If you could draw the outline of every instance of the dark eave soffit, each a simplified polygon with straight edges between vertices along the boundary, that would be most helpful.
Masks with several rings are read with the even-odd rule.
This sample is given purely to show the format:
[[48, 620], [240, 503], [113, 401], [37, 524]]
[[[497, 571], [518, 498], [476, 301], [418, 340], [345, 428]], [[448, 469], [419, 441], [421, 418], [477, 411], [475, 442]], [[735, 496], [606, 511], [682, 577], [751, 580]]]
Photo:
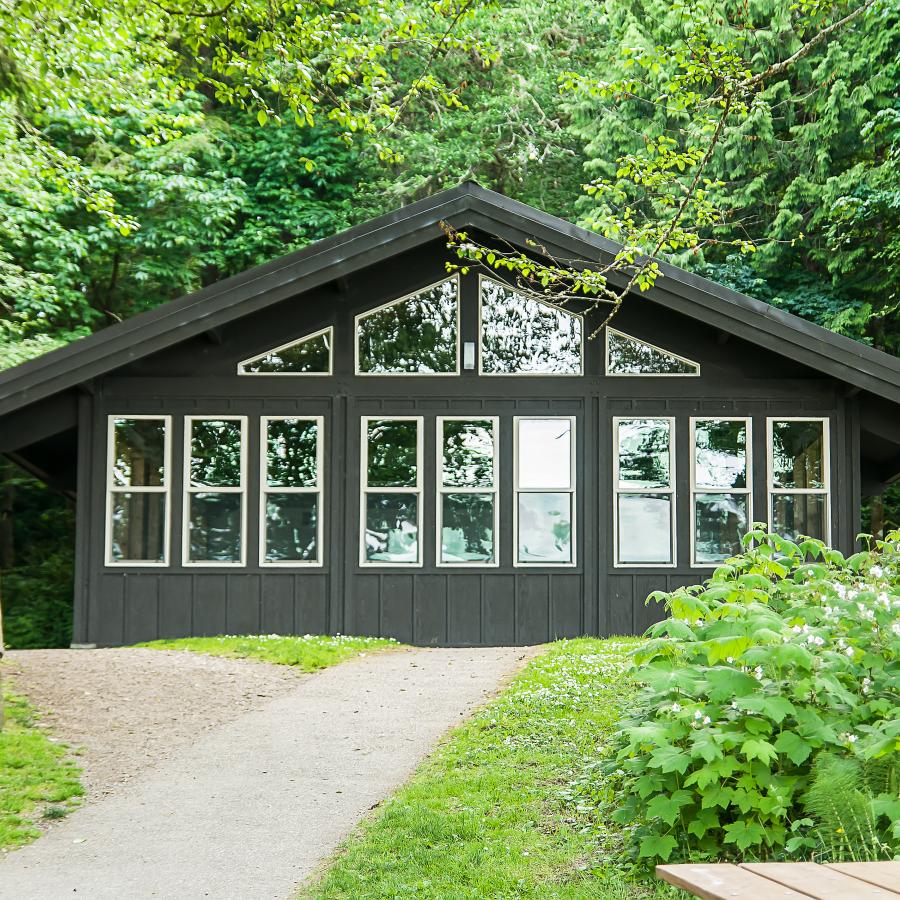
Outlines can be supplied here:
[[[236, 319], [435, 239], [439, 221], [446, 220], [458, 228], [476, 228], [520, 245], [531, 239], [559, 256], [596, 263], [608, 260], [619, 246], [579, 227], [471, 183], [466, 183], [360, 225], [298, 251], [168, 303], [0, 374], [0, 416], [195, 336], [212, 331]], [[664, 277], [643, 297], [697, 319], [895, 403], [900, 403], [900, 360], [712, 282], [666, 264], [660, 264]]]

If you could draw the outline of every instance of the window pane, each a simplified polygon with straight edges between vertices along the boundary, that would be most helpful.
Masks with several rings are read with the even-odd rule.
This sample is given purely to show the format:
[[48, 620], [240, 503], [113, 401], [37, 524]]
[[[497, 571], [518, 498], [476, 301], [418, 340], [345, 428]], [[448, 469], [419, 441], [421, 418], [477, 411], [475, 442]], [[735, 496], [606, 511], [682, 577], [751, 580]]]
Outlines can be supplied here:
[[677, 357], [665, 351], [638, 340], [609, 329], [607, 333], [608, 361], [607, 370], [608, 374], [662, 375], [699, 374], [699, 365]]
[[825, 488], [824, 471], [824, 429], [822, 421], [785, 421], [772, 423], [773, 488]]
[[299, 374], [306, 373], [327, 374], [330, 368], [331, 336], [330, 331], [313, 337], [302, 339], [288, 346], [264, 355], [241, 365], [241, 371], [245, 373], [274, 374], [282, 373]]
[[367, 463], [367, 484], [371, 487], [417, 486], [418, 446], [418, 422], [414, 420], [385, 420], [369, 420], [367, 427], [368, 458]]
[[494, 444], [493, 421], [454, 421], [443, 422], [443, 485], [451, 487], [492, 487], [494, 472]]
[[191, 424], [191, 448], [190, 477], [192, 486], [237, 487], [241, 485], [241, 422], [233, 420], [193, 420]]
[[671, 495], [621, 494], [618, 498], [618, 562], [623, 563], [672, 563], [671, 506]]
[[435, 286], [389, 306], [361, 317], [358, 322], [357, 329], [359, 371], [367, 373], [454, 373], [457, 368], [457, 278], [451, 278]]
[[571, 457], [572, 421], [566, 417], [545, 419], [521, 419], [517, 420], [518, 434], [518, 476], [517, 487], [521, 489], [541, 488], [570, 489], [572, 484]]
[[318, 562], [317, 534], [318, 516], [318, 493], [273, 493], [266, 496], [265, 557], [267, 561], [289, 560]]
[[549, 304], [527, 296], [489, 279], [481, 279], [481, 300], [482, 372], [496, 374], [538, 373], [545, 374], [581, 374], [582, 324], [580, 318]]
[[823, 540], [827, 540], [827, 499], [825, 495], [807, 494], [784, 494], [771, 496], [773, 530], [790, 540], [797, 540], [803, 535]]
[[518, 538], [517, 561], [522, 562], [560, 563], [572, 561], [571, 495], [567, 493], [520, 493], [518, 497]]
[[165, 543], [166, 494], [158, 492], [144, 492], [140, 493], [114, 492], [111, 496], [112, 535], [111, 556], [114, 561], [135, 561], [162, 562], [165, 557]]
[[379, 494], [367, 494], [366, 501], [365, 557], [368, 561], [418, 563], [418, 495], [397, 493]]
[[704, 420], [695, 422], [695, 483], [698, 488], [742, 488], [747, 486], [746, 474], [746, 423], [742, 421], [728, 420]]
[[119, 486], [162, 486], [165, 481], [165, 419], [116, 419], [114, 423], [114, 446], [113, 469], [111, 476], [111, 483]]
[[442, 506], [441, 562], [462, 562], [471, 561], [492, 562], [494, 541], [494, 500], [492, 494], [443, 494]]
[[631, 419], [618, 422], [619, 486], [627, 488], [661, 488], [670, 486], [670, 421], [662, 419]]
[[241, 557], [241, 529], [242, 494], [233, 493], [196, 493], [188, 495], [189, 509], [189, 560], [196, 561], [240, 562]]
[[748, 531], [747, 494], [736, 494], [717, 493], [695, 495], [695, 562], [702, 564], [720, 562], [741, 551], [741, 538]]
[[317, 447], [318, 423], [314, 421], [291, 419], [269, 421], [267, 425], [267, 482], [268, 486], [289, 487], [314, 487], [317, 483]]

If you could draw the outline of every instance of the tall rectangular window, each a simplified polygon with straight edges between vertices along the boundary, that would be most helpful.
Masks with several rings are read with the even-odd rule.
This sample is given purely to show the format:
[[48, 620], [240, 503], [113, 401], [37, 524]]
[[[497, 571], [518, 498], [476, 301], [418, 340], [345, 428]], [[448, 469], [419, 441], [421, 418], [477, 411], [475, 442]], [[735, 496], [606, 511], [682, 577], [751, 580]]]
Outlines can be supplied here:
[[422, 486], [422, 417], [362, 417], [361, 490], [362, 535], [360, 561], [362, 565], [422, 565], [422, 555], [420, 522]]
[[261, 532], [260, 547], [261, 565], [321, 565], [322, 561], [323, 417], [263, 417], [261, 421]]
[[171, 423], [170, 416], [129, 416], [108, 418], [108, 447], [106, 545], [106, 565], [166, 565], [168, 561], [169, 513], [168, 509]]
[[515, 564], [519, 566], [540, 565], [571, 565], [575, 563], [574, 538], [575, 494], [575, 417], [514, 417], [515, 497]]
[[244, 535], [246, 508], [246, 418], [235, 416], [198, 416], [185, 418], [185, 483], [184, 564], [212, 566], [244, 565]]
[[824, 418], [769, 418], [768, 422], [769, 486], [770, 528], [792, 541], [807, 536], [830, 542], [830, 513], [829, 509], [830, 477], [829, 436], [828, 420]]
[[692, 469], [691, 474], [692, 506], [692, 566], [715, 565], [740, 552], [742, 536], [747, 532], [752, 515], [751, 506], [752, 491], [751, 424], [750, 419], [691, 418]]
[[614, 433], [614, 536], [616, 565], [670, 566], [675, 564], [674, 500], [675, 459], [674, 454], [674, 419], [667, 417], [641, 418], [617, 418], [613, 419]]
[[493, 417], [471, 419], [452, 417], [437, 417], [438, 448], [438, 490], [437, 494], [438, 565], [495, 565], [497, 561], [496, 535], [497, 531], [497, 492], [498, 488], [497, 419]]

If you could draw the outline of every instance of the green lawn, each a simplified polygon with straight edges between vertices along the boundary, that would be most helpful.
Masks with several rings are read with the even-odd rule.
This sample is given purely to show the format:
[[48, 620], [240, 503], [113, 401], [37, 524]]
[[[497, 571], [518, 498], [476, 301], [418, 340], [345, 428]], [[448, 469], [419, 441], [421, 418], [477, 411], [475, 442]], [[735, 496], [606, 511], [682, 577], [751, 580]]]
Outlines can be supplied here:
[[294, 636], [261, 635], [257, 636], [223, 636], [152, 641], [137, 645], [156, 649], [183, 650], [236, 658], [253, 658], [276, 664], [293, 666], [305, 672], [319, 670], [364, 653], [399, 647], [394, 640], [339, 635], [335, 636]]
[[607, 900], [675, 895], [660, 885], [634, 882], [626, 868], [609, 862], [621, 845], [621, 829], [579, 808], [569, 782], [584, 775], [585, 766], [608, 737], [632, 689], [622, 675], [633, 639], [581, 639], [553, 644], [547, 653], [533, 660], [504, 693], [449, 736], [408, 783], [359, 829], [318, 883], [300, 893], [302, 898], [601, 898]]
[[41, 834], [34, 824], [38, 817], [59, 818], [75, 806], [83, 792], [79, 779], [79, 769], [67, 756], [65, 747], [50, 740], [44, 730], [36, 727], [36, 714], [24, 698], [13, 693], [5, 692], [6, 721], [4, 731], [0, 732], [0, 849], [15, 847], [29, 842]]

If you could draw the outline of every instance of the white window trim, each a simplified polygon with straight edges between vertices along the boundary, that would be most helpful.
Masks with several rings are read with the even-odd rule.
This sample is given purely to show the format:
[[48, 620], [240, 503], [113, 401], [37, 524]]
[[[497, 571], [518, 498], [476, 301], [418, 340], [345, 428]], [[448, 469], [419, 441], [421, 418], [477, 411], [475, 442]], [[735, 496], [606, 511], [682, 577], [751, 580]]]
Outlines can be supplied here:
[[[578, 516], [577, 501], [577, 417], [573, 415], [569, 416], [543, 415], [522, 415], [513, 416], [513, 543], [512, 552], [514, 568], [577, 568], [577, 520]], [[571, 560], [566, 562], [546, 562], [518, 561], [519, 536], [519, 523], [518, 519], [519, 497], [520, 493], [568, 493], [570, 497], [571, 525]], [[550, 420], [559, 421], [568, 420], [570, 424], [570, 484], [568, 489], [556, 487], [534, 487], [519, 489], [519, 422], [523, 420]]]
[[[424, 416], [383, 414], [361, 416], [360, 471], [360, 504], [359, 559], [360, 568], [396, 568], [405, 569], [422, 568], [424, 564], [423, 555], [424, 544], [423, 539], [423, 466]], [[368, 493], [391, 493], [406, 494], [415, 493], [417, 497], [417, 562], [405, 562], [374, 560], [367, 560], [365, 540], [366, 530], [366, 502]], [[417, 422], [416, 471], [416, 486], [368, 487], [368, 423], [372, 421], [413, 421]]]
[[[244, 377], [326, 377], [333, 374], [334, 340], [334, 330], [331, 325], [267, 350], [250, 358], [237, 362], [237, 375]], [[324, 335], [327, 336], [329, 343], [328, 368], [327, 372], [254, 372], [244, 371], [244, 367], [259, 361], [270, 355]]]
[[[496, 278], [489, 278], [479, 273], [478, 283], [478, 374], [487, 377], [515, 378], [528, 377], [559, 378], [573, 378], [583, 376], [585, 368], [585, 322], [582, 314], [564, 308], [534, 294], [527, 293]], [[579, 371], [570, 373], [558, 372], [486, 372], [483, 367], [484, 353], [484, 335], [482, 311], [483, 303], [483, 295], [482, 286], [484, 281], [491, 281], [538, 303], [578, 319], [580, 324], [579, 361]]]
[[[248, 417], [244, 415], [224, 414], [226, 415], [196, 415], [184, 416], [184, 455], [182, 561], [184, 567], [199, 568], [232, 568], [246, 566], [247, 521], [248, 517], [247, 502], [247, 443]], [[241, 495], [241, 528], [240, 559], [236, 561], [190, 560], [190, 495], [196, 493], [235, 493]], [[191, 447], [192, 425], [196, 421], [238, 421], [240, 425], [240, 449], [241, 453], [240, 474], [240, 486], [217, 487], [211, 486], [192, 487], [191, 482]]]
[[[774, 519], [772, 509], [774, 495], [825, 495], [825, 511], [826, 535], [821, 539], [830, 547], [832, 532], [831, 457], [830, 420], [829, 416], [769, 416], [766, 421], [767, 467], [767, 508], [766, 519], [770, 531], [774, 529]], [[778, 422], [794, 422], [823, 422], [823, 472], [824, 488], [774, 488], [774, 462], [773, 423]]]
[[[107, 448], [105, 472], [106, 483], [105, 522], [105, 566], [118, 568], [151, 567], [169, 567], [171, 520], [172, 427], [172, 416], [155, 414], [117, 414], [107, 416]], [[165, 495], [165, 511], [163, 545], [163, 560], [115, 560], [112, 554], [112, 507], [113, 495], [119, 493], [159, 493]], [[115, 422], [124, 420], [155, 420], [164, 422], [164, 484], [160, 486], [124, 486], [114, 485], [111, 477], [114, 458], [114, 440]]]
[[[753, 514], [753, 474], [752, 451], [752, 418], [740, 416], [691, 416], [690, 421], [690, 494], [691, 498], [690, 523], [691, 568], [714, 570], [722, 563], [699, 563], [696, 559], [696, 495], [701, 494], [743, 494], [747, 496], [747, 525], [748, 531], [754, 519]], [[745, 426], [745, 448], [746, 484], [745, 488], [709, 488], [698, 485], [696, 481], [696, 447], [695, 430], [697, 422], [743, 422]]]
[[[499, 416], [436, 416], [436, 454], [437, 458], [436, 469], [437, 486], [436, 497], [436, 567], [441, 568], [497, 568], [499, 564]], [[493, 498], [493, 561], [466, 561], [442, 562], [443, 496], [447, 494], [491, 494]], [[444, 439], [443, 424], [449, 421], [473, 422], [478, 421], [490, 421], [492, 425], [493, 445], [493, 475], [491, 488], [443, 486]]]
[[[623, 332], [606, 325], [604, 340], [604, 372], [607, 377], [626, 378], [661, 378], [701, 377], [701, 364], [696, 361], [654, 344], [644, 339]], [[610, 354], [609, 337], [611, 332], [623, 338], [642, 344], [687, 364], [696, 367], [696, 371], [687, 373], [653, 373], [641, 372], [623, 373], [610, 371]]]
[[[310, 567], [321, 568], [324, 564], [323, 542], [324, 536], [324, 481], [323, 474], [324, 416], [280, 415], [282, 416], [261, 416], [260, 421], [260, 500], [259, 523], [259, 559], [261, 567]], [[315, 494], [317, 498], [317, 511], [316, 560], [267, 560], [266, 554], [267, 496], [272, 493], [279, 494]], [[268, 486], [268, 424], [275, 421], [316, 422], [316, 486]]]
[[[460, 375], [461, 337], [461, 307], [462, 303], [460, 279], [458, 273], [424, 286], [392, 300], [358, 314], [354, 318], [354, 371], [357, 376], [364, 377], [389, 378], [398, 377], [402, 378], [413, 377], [452, 377]], [[416, 371], [396, 372], [365, 372], [360, 370], [360, 354], [359, 323], [363, 319], [413, 298], [420, 294], [433, 289], [449, 281], [454, 281], [456, 285], [456, 323], [455, 366], [452, 372], [420, 372]]]
[[[676, 512], [677, 498], [675, 485], [676, 481], [676, 429], [674, 416], [645, 414], [641, 415], [614, 416], [612, 420], [613, 464], [613, 568], [632, 569], [654, 568], [667, 569], [677, 568], [678, 561], [677, 518]], [[671, 494], [670, 512], [671, 518], [671, 562], [666, 563], [652, 562], [620, 562], [619, 557], [618, 530], [619, 522], [618, 499], [621, 494]], [[669, 487], [665, 489], [633, 488], [619, 488], [619, 451], [618, 442], [620, 421], [652, 420], [667, 421], [669, 425]]]

